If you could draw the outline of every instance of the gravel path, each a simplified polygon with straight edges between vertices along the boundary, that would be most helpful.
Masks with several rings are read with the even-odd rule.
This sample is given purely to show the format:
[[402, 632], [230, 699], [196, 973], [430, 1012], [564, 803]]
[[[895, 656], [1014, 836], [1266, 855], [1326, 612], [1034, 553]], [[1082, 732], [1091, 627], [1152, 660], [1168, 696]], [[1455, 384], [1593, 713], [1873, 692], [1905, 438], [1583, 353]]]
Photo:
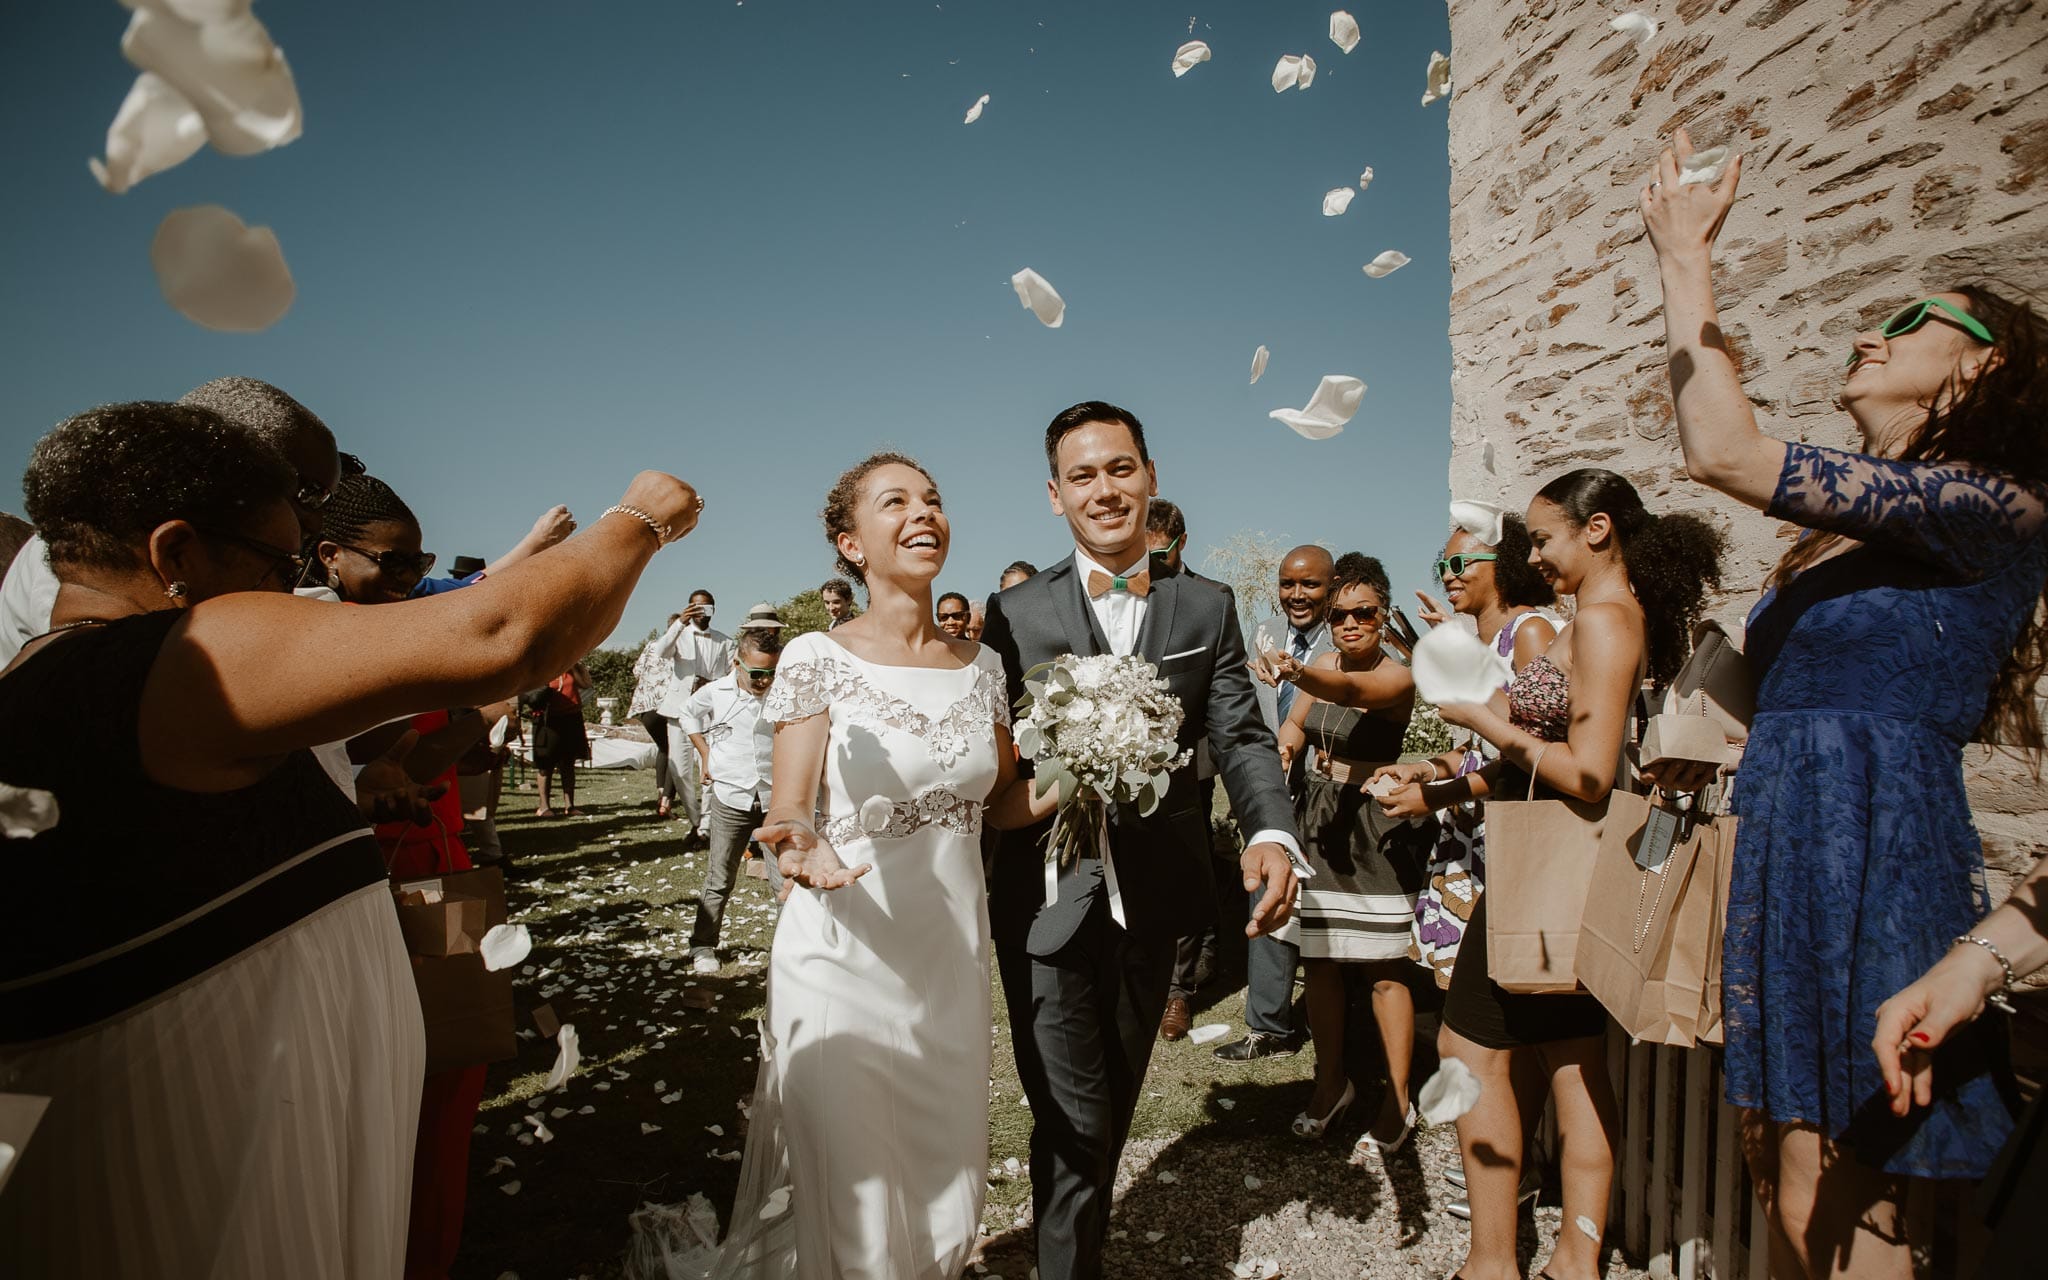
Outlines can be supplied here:
[[[1123, 1156], [1105, 1271], [1118, 1278], [1277, 1276], [1306, 1280], [1443, 1280], [1463, 1258], [1467, 1226], [1444, 1210], [1457, 1193], [1439, 1175], [1457, 1160], [1453, 1128], [1425, 1129], [1383, 1169], [1376, 1158], [1347, 1164], [1345, 1146], [1260, 1141], [1251, 1148], [1232, 1138], [1183, 1137], [1132, 1141]], [[1021, 1280], [1032, 1274], [1029, 1228], [1019, 1226], [986, 1243], [979, 1274]], [[1551, 1202], [1523, 1218], [1522, 1251], [1531, 1273], [1560, 1226], [1561, 1211]], [[1611, 1250], [1605, 1275], [1611, 1280], [1641, 1280], [1644, 1276]]]

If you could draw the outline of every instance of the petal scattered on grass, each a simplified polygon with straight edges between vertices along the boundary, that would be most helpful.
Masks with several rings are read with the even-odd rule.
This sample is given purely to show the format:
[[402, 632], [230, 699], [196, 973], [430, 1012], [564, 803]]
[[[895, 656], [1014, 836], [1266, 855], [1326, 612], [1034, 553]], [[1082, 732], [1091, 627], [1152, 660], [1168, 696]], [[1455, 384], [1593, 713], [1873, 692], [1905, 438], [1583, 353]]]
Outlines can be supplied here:
[[1034, 270], [1027, 267], [1014, 274], [1010, 281], [1023, 307], [1030, 310], [1046, 328], [1059, 328], [1063, 324], [1065, 304], [1058, 292]]
[[177, 311], [206, 328], [236, 332], [258, 332], [272, 325], [290, 309], [296, 289], [275, 234], [269, 227], [248, 227], [232, 212], [215, 204], [173, 210], [161, 223], [151, 244], [151, 259], [165, 297]]
[[1420, 105], [1427, 106], [1438, 100], [1449, 96], [1452, 90], [1449, 59], [1439, 51], [1433, 51], [1426, 70], [1426, 87]]
[[1346, 11], [1339, 10], [1331, 13], [1329, 21], [1329, 37], [1345, 54], [1349, 54], [1360, 41], [1360, 29], [1352, 15]]
[[1383, 278], [1409, 263], [1411, 258], [1397, 250], [1388, 250], [1382, 252], [1362, 268], [1365, 274], [1372, 278]]
[[1325, 375], [1308, 404], [1302, 409], [1279, 409], [1270, 412], [1270, 417], [1285, 424], [1307, 439], [1320, 440], [1336, 436], [1356, 413], [1367, 384], [1356, 378], [1342, 375]]
[[1204, 41], [1194, 40], [1186, 43], [1177, 50], [1171, 65], [1173, 73], [1176, 78], [1183, 76], [1196, 65], [1211, 60], [1211, 49]]

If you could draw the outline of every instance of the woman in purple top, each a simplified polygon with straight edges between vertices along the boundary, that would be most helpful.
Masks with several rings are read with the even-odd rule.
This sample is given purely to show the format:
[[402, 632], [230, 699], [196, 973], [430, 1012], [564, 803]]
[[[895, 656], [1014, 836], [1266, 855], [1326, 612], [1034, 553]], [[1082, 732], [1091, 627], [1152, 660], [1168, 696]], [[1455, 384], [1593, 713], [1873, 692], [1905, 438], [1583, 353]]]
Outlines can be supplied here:
[[1981, 849], [1963, 786], [1962, 747], [1974, 738], [2038, 747], [2043, 739], [2031, 694], [2048, 660], [2048, 632], [2039, 613], [2048, 579], [2047, 325], [2032, 311], [1975, 286], [1921, 297], [1854, 339], [1840, 398], [1860, 434], [1860, 452], [1788, 442], [1761, 434], [1719, 327], [1710, 281], [1711, 245], [1737, 194], [1739, 156], [1716, 184], [1680, 184], [1678, 162], [1692, 150], [1682, 130], [1640, 199], [1662, 277], [1671, 382], [1690, 476], [1807, 531], [1779, 563], [1750, 621], [1747, 649], [1758, 682], [1756, 714], [1734, 796], [1741, 821], [1724, 947], [1727, 1098], [1747, 1112], [1745, 1144], [1773, 1229], [1773, 1269], [1782, 1275], [1910, 1276], [1912, 1263], [1899, 1209], [1905, 1177], [1981, 1178], [2012, 1127], [1994, 1027], [1980, 1022], [1939, 1047], [1931, 1108], [1894, 1115], [1872, 1044], [1878, 1005], [1967, 937], [1988, 906]]

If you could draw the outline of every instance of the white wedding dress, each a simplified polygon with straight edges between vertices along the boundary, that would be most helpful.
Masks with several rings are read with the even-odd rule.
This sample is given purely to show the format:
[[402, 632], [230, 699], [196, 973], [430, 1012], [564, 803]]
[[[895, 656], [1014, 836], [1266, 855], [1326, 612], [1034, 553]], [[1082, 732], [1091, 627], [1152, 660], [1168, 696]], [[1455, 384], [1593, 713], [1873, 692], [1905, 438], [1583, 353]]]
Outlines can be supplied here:
[[829, 743], [818, 799], [818, 827], [849, 867], [871, 862], [873, 870], [846, 888], [828, 892], [797, 888], [782, 909], [772, 947], [758, 1078], [738, 1194], [723, 1245], [704, 1273], [725, 1280], [956, 1280], [977, 1240], [986, 1188], [991, 1022], [988, 923], [979, 841], [984, 805], [998, 772], [994, 726], [1009, 724], [1003, 671], [990, 650], [959, 670], [869, 664], [819, 632], [791, 641], [767, 698], [764, 719], [778, 723], [829, 715]]

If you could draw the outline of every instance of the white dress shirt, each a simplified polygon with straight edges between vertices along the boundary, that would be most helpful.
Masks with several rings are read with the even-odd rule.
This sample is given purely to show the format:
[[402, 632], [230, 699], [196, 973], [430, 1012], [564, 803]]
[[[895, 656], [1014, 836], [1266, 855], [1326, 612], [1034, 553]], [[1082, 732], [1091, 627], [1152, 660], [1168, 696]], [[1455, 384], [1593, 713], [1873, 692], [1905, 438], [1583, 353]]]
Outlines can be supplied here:
[[660, 713], [673, 719], [681, 719], [684, 704], [701, 681], [714, 681], [730, 673], [736, 650], [734, 641], [723, 633], [680, 621], [671, 628], [668, 652], [672, 655], [674, 682], [658, 708]]
[[[1125, 590], [1113, 589], [1089, 601], [1112, 652], [1120, 656], [1129, 656], [1137, 651], [1137, 643], [1149, 603], [1149, 597], [1140, 597]], [[1150, 568], [1150, 552], [1143, 553], [1139, 560], [1120, 571], [1110, 571], [1077, 546], [1074, 555], [1075, 568], [1085, 594], [1091, 571], [1110, 577], [1127, 577]], [[1298, 843], [1284, 831], [1269, 829], [1254, 833], [1246, 844], [1277, 843], [1290, 852], [1298, 873], [1306, 867]]]
[[737, 674], [731, 672], [699, 689], [686, 700], [678, 723], [685, 732], [703, 736], [710, 753], [707, 765], [716, 798], [731, 809], [767, 808], [772, 775], [773, 725], [762, 720], [765, 698], [739, 685]]

